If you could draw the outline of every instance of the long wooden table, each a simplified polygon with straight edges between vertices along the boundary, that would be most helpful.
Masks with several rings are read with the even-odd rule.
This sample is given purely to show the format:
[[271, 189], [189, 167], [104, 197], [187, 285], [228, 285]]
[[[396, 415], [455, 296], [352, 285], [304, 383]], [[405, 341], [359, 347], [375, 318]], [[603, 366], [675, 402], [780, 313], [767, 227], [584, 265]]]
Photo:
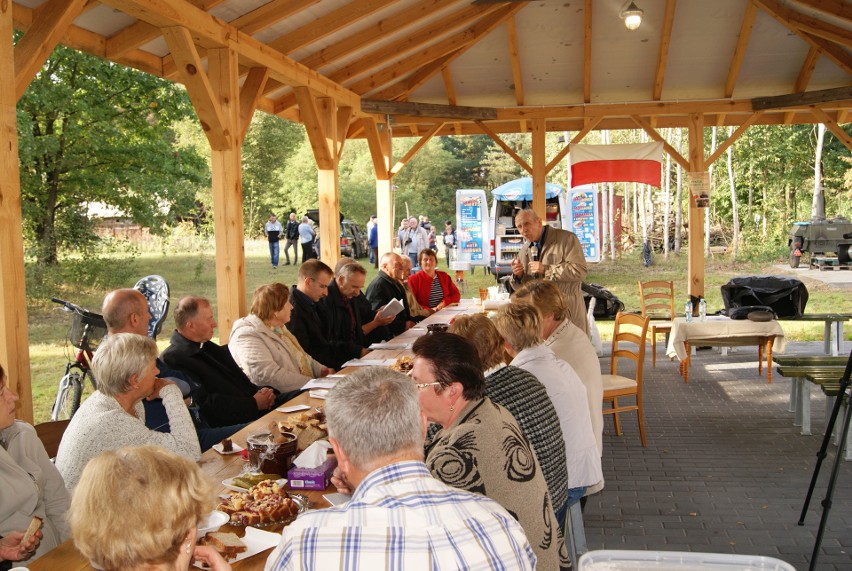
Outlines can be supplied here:
[[[449, 307], [431, 316], [413, 328], [401, 334], [388, 343], [409, 346], [405, 348], [391, 349], [380, 349], [370, 352], [364, 359], [396, 359], [402, 356], [411, 354], [410, 345], [421, 335], [426, 334], [426, 326], [433, 323], [450, 323], [454, 317], [461, 314], [481, 311], [480, 301], [462, 300], [458, 306]], [[90, 571], [94, 569], [69, 540], [27, 566], [33, 571]], [[217, 495], [228, 491], [220, 482], [240, 474], [243, 470], [246, 463], [239, 454], [222, 455], [211, 449], [205, 452], [199, 462], [202, 471], [218, 484]], [[245, 448], [248, 435], [267, 430], [271, 423], [287, 419], [291, 414], [278, 412], [274, 410], [234, 435], [231, 440]], [[232, 564], [234, 571], [262, 571], [270, 552], [266, 550], [253, 556]], [[310, 498], [311, 508], [323, 508], [330, 506], [322, 496], [327, 493], [337, 491], [330, 485], [325, 491], [294, 491], [306, 495]], [[286, 405], [306, 404], [312, 407], [323, 406], [323, 399], [310, 398], [307, 391], [290, 401]], [[225, 525], [221, 531], [232, 531], [242, 537], [244, 533], [244, 527]], [[283, 528], [283, 524], [263, 529], [279, 533]], [[354, 372], [355, 366], [342, 370], [343, 374]]]

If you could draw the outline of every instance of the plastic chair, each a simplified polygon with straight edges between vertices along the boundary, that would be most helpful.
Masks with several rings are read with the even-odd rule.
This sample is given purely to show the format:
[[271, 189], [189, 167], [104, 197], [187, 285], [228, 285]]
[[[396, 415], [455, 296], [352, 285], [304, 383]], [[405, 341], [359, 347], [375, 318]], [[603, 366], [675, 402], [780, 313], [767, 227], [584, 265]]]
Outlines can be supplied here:
[[70, 418], [63, 420], [40, 423], [34, 426], [36, 432], [38, 437], [41, 441], [50, 459], [55, 458], [62, 438], [67, 427], [70, 422]]
[[666, 334], [666, 344], [672, 328], [672, 321], [675, 315], [674, 310], [674, 292], [673, 281], [655, 281], [643, 282], [639, 281], [639, 286], [641, 306], [641, 315], [651, 319], [650, 325], [652, 349], [652, 367], [655, 368], [656, 362], [656, 345], [657, 335], [661, 333]]
[[148, 336], [155, 339], [160, 332], [163, 324], [167, 316], [170, 304], [170, 290], [168, 284], [164, 278], [158, 275], [149, 275], [139, 280], [135, 285], [133, 289], [138, 290], [147, 299], [151, 316], [148, 326]]
[[[603, 414], [613, 414], [616, 435], [622, 435], [619, 413], [636, 410], [642, 446], [646, 446], [642, 392], [643, 370], [647, 334], [650, 318], [634, 314], [618, 312], [614, 325], [611, 358], [611, 373], [602, 375], [604, 392], [603, 397], [604, 404], [610, 403], [611, 408], [604, 407]], [[635, 362], [636, 372], [635, 379], [618, 374], [618, 362], [621, 357]], [[635, 396], [635, 405], [619, 405], [618, 398]], [[625, 344], [636, 344], [636, 351], [624, 347]]]

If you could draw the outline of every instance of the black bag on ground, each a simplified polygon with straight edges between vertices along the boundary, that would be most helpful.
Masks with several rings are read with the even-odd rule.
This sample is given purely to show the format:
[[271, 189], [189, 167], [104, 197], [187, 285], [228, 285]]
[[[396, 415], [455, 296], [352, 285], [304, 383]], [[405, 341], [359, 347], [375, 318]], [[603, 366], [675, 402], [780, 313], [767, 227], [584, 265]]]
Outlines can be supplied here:
[[618, 312], [624, 310], [624, 304], [614, 295], [604, 287], [597, 284], [592, 284], [582, 283], [582, 288], [585, 306], [587, 311], [592, 297], [596, 298], [596, 304], [593, 313], [594, 319], [614, 319]]
[[720, 288], [726, 311], [731, 316], [730, 309], [754, 306], [766, 306], [779, 318], [793, 318], [800, 317], [804, 314], [808, 296], [807, 287], [799, 279], [779, 276], [749, 276], [734, 278]]
[[733, 320], [743, 320], [748, 319], [749, 314], [756, 312], [771, 314], [772, 318], [777, 318], [772, 308], [768, 306], [746, 306], [744, 307], [737, 307], [731, 308], [725, 311], [726, 315]]

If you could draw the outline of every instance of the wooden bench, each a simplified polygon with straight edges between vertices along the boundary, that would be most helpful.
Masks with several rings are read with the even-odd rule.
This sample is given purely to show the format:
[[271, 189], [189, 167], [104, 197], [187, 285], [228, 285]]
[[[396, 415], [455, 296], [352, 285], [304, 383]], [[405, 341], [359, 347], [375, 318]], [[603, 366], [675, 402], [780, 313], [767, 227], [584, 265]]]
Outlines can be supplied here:
[[820, 314], [806, 314], [799, 317], [795, 317], [779, 318], [778, 321], [820, 321], [824, 322], [824, 351], [826, 355], [837, 356], [843, 354], [844, 328], [844, 323], [852, 318], [852, 313], [824, 313]]

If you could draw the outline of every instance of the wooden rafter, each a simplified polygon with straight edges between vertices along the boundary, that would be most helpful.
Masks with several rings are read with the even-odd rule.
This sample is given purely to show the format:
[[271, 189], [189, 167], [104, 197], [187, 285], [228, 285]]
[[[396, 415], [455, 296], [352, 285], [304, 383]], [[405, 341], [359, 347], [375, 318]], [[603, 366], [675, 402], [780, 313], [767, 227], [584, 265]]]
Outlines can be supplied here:
[[[161, 35], [159, 28], [145, 21], [140, 20], [122, 30], [106, 40], [106, 50], [107, 58], [112, 59], [120, 58], [128, 52], [157, 38]], [[187, 0], [193, 5], [201, 10], [206, 11], [212, 9], [226, 0]]]
[[570, 152], [570, 145], [578, 143], [601, 122], [602, 117], [596, 117], [586, 121], [583, 128], [572, 138], [570, 142], [567, 142], [564, 148], [546, 165], [545, 169], [546, 173], [550, 173], [557, 164], [564, 159], [566, 155]]
[[841, 142], [848, 150], [852, 151], [852, 138], [840, 127], [835, 119], [830, 116], [823, 110], [817, 107], [813, 107], [812, 112], [819, 122], [823, 123]]
[[269, 77], [269, 72], [268, 68], [261, 68], [257, 67], [250, 70], [240, 90], [240, 127], [239, 140], [243, 141], [251, 122], [252, 117], [256, 109], [264, 87]]
[[183, 82], [186, 86], [188, 94], [199, 118], [201, 126], [210, 143], [211, 147], [215, 149], [226, 149], [232, 147], [230, 138], [232, 134], [228, 132], [228, 122], [219, 103], [189, 31], [182, 27], [162, 28], [162, 33], [176, 61]]
[[[449, 66], [444, 66], [441, 70], [442, 78], [449, 105], [453, 106], [457, 105], [457, 100], [454, 82], [453, 80], [452, 73]], [[454, 126], [457, 135], [461, 135], [461, 122], [455, 122]]]
[[339, 107], [337, 110], [337, 117], [336, 121], [337, 127], [337, 135], [335, 139], [337, 146], [336, 152], [338, 161], [340, 160], [345, 144], [353, 112], [352, 107]]
[[85, 4], [86, 0], [50, 0], [36, 10], [33, 24], [16, 45], [14, 50], [15, 78], [15, 92], [17, 100], [21, 97], [37, 73], [66, 32], [75, 18], [79, 15]]
[[810, 34], [847, 47], [852, 47], [852, 32], [809, 15], [803, 14], [793, 10], [789, 10], [786, 15], [792, 24], [802, 31]]
[[[803, 64], [793, 88], [794, 93], [804, 92], [808, 85], [819, 57], [819, 52], [815, 47], [811, 46]], [[793, 112], [786, 112], [784, 118], [785, 124], [791, 124], [794, 114]]]
[[656, 141], [662, 142], [664, 148], [671, 157], [686, 170], [690, 172], [690, 163], [659, 134], [650, 124], [647, 120], [637, 115], [633, 115], [631, 119], [653, 139]]
[[[387, 77], [385, 84], [390, 83], [390, 86], [376, 93], [372, 91], [376, 88], [368, 88], [368, 93], [372, 92], [375, 97], [381, 99], [404, 99], [412, 92], [440, 71], [441, 67], [447, 65], [471, 48], [483, 37], [489, 34], [497, 27], [524, 7], [527, 3], [516, 3], [504, 7], [483, 18], [463, 33], [438, 44], [434, 46], [435, 50], [428, 48], [422, 52], [406, 59], [394, 66], [400, 75], [388, 78], [386, 72], [382, 77]], [[405, 75], [406, 70], [419, 67], [410, 77], [404, 77], [401, 81], [394, 79]], [[444, 56], [431, 57], [426, 53], [444, 52]], [[353, 86], [352, 89], [357, 93], [365, 93]], [[377, 79], [375, 74], [372, 78]]]
[[355, 0], [331, 12], [313, 20], [308, 24], [268, 43], [270, 47], [286, 55], [317, 41], [337, 31], [345, 26], [359, 21], [397, 1], [398, 0]]
[[249, 35], [254, 35], [321, 1], [319, 0], [271, 0], [265, 4], [229, 22], [232, 26]]
[[[517, 105], [524, 105], [524, 92], [523, 79], [520, 62], [515, 18], [511, 17], [506, 22], [509, 50], [509, 56], [511, 65], [514, 91]], [[525, 122], [521, 122], [520, 128], [521, 132], [526, 132], [526, 126]]]
[[734, 90], [745, 55], [758, 10], [756, 5], [752, 2], [748, 2], [741, 24], [740, 31], [724, 87], [724, 97], [728, 98], [733, 96]]
[[311, 93], [309, 88], [302, 86], [296, 86], [294, 91], [300, 107], [302, 120], [312, 148], [318, 168], [323, 169], [329, 169], [333, 167], [334, 159], [327, 144], [327, 135], [320, 120], [320, 111], [317, 107], [315, 95]]
[[452, 120], [486, 120], [497, 119], [496, 109], [483, 107], [470, 107], [409, 102], [404, 102], [381, 100], [363, 99], [361, 103], [363, 112], [384, 115], [395, 115], [402, 114], [410, 116], [441, 118]]
[[475, 121], [475, 124], [509, 155], [525, 170], [531, 175], [533, 174], [532, 167], [512, 149], [492, 130], [482, 121]]
[[202, 11], [183, 0], [102, 0], [104, 3], [119, 9], [132, 16], [150, 23], [161, 28], [179, 26], [192, 30], [194, 37], [214, 46], [231, 46], [238, 54], [246, 65], [270, 68], [271, 77], [282, 83], [289, 85], [309, 85], [319, 95], [335, 98], [340, 104], [358, 109], [360, 97], [345, 88], [312, 70], [285, 56], [254, 38], [235, 29], [224, 22]]
[[797, 0], [795, 1], [827, 14], [843, 18], [852, 21], [852, 6], [846, 0]]
[[[361, 121], [368, 144], [377, 180], [389, 180], [392, 176], [390, 170], [390, 166], [385, 158], [389, 156], [388, 136], [379, 132], [378, 123], [374, 117], [368, 115], [362, 118]], [[388, 127], [383, 123], [384, 128]]]
[[592, 0], [584, 0], [584, 78], [583, 83], [584, 103], [591, 103], [591, 74], [592, 68], [591, 64], [592, 60]]
[[777, 0], [752, 0], [765, 10], [769, 14], [783, 25], [803, 39], [810, 45], [816, 47], [823, 54], [848, 73], [852, 75], [852, 56], [844, 49], [822, 38], [815, 36], [800, 29], [792, 20], [791, 14], [793, 11], [780, 4]]
[[395, 163], [391, 170], [392, 175], [396, 175], [426, 144], [434, 135], [437, 132], [444, 126], [443, 122], [436, 124], [415, 143], [401, 159]]
[[666, 0], [663, 24], [661, 30], [660, 48], [656, 68], [653, 93], [653, 100], [661, 100], [671, 39], [671, 35], [675, 13], [676, 4], [676, 0]]
[[788, 94], [770, 97], [762, 97], [753, 99], [753, 106], [754, 110], [776, 109], [791, 107], [801, 107], [821, 103], [852, 100], [852, 86], [843, 87], [799, 93]]
[[709, 167], [711, 165], [744, 133], [746, 129], [754, 123], [762, 114], [762, 112], [758, 112], [753, 114], [732, 133], [722, 144], [717, 147], [716, 151], [712, 153], [705, 162], [705, 165]]

